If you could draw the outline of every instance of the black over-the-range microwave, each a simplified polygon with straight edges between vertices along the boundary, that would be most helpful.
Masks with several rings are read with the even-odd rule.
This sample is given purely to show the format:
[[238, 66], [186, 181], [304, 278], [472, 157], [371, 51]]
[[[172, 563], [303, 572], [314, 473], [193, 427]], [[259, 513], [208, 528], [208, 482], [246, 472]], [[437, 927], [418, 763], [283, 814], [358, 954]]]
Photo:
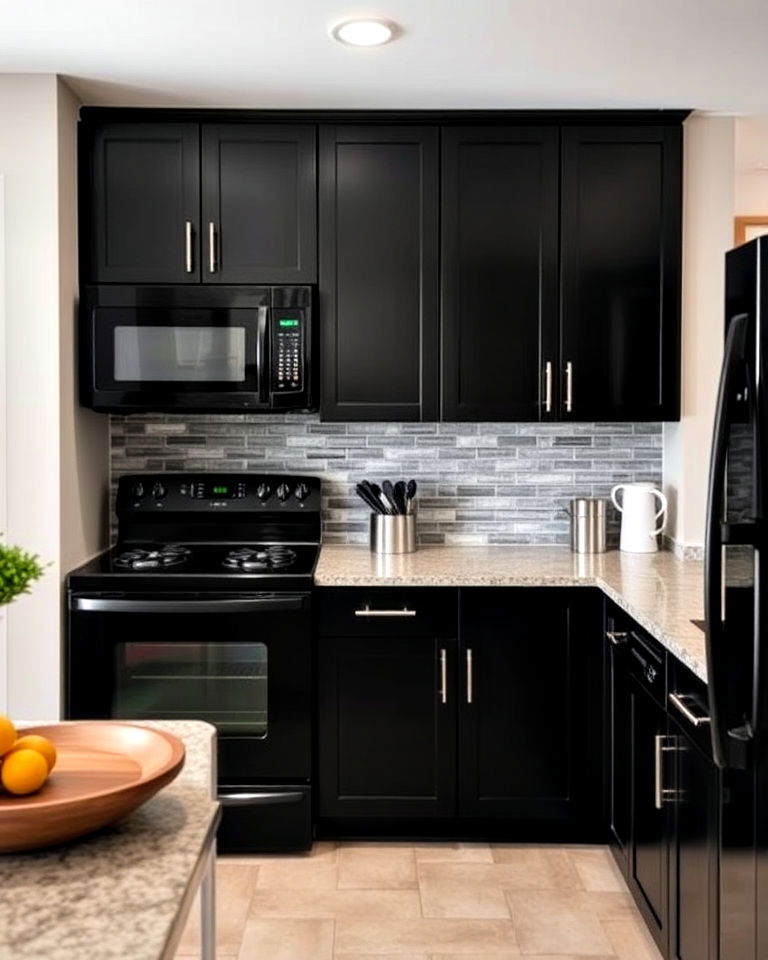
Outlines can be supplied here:
[[313, 287], [307, 286], [237, 287], [236, 286], [87, 286], [81, 302], [80, 353], [80, 394], [83, 405], [105, 412], [257, 412], [312, 409], [316, 408], [313, 339]]

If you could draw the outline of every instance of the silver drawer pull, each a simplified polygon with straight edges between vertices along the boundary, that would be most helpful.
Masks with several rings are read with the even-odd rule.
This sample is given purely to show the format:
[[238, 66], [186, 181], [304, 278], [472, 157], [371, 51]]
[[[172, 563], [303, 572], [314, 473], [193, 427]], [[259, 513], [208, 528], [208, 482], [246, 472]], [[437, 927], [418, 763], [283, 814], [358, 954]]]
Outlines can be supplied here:
[[571, 413], [573, 409], [573, 366], [572, 362], [568, 361], [565, 368], [566, 380], [566, 389], [565, 408], [566, 412]]
[[193, 273], [193, 249], [192, 245], [193, 241], [193, 225], [188, 219], [185, 223], [185, 273]]
[[466, 680], [467, 684], [466, 697], [466, 702], [471, 705], [473, 701], [473, 652], [471, 648], [466, 649]]
[[676, 791], [670, 788], [664, 788], [663, 783], [663, 753], [675, 752], [675, 746], [666, 745], [666, 741], [673, 738], [661, 734], [654, 737], [654, 805], [657, 810], [661, 810], [665, 802], [668, 802], [675, 797]]
[[628, 636], [628, 632], [607, 631], [606, 636], [613, 646], [620, 646], [627, 642]]
[[447, 650], [444, 648], [440, 648], [440, 675], [441, 679], [440, 694], [440, 699], [442, 704], [447, 704]]
[[545, 365], [545, 401], [544, 406], [545, 412], [550, 413], [552, 410], [552, 365], [551, 361], [547, 361]]
[[417, 612], [406, 607], [399, 609], [372, 609], [367, 605], [362, 609], [355, 609], [354, 614], [358, 617], [413, 617], [417, 615]]
[[710, 717], [706, 715], [696, 715], [690, 710], [685, 701], [693, 699], [691, 695], [679, 694], [670, 692], [668, 696], [669, 700], [682, 715], [695, 727], [699, 727], [710, 723]]
[[211, 221], [208, 226], [209, 228], [209, 271], [212, 274], [216, 272], [217, 268], [216, 230], [215, 223]]

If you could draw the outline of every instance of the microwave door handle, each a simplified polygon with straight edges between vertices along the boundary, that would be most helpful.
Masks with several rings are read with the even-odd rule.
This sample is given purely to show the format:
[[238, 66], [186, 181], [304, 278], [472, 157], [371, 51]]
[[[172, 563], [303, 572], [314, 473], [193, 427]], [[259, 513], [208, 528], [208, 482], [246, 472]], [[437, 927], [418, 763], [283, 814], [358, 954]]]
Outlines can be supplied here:
[[710, 465], [706, 526], [704, 574], [704, 603], [709, 712], [711, 719], [712, 746], [715, 763], [721, 768], [727, 765], [726, 747], [727, 721], [723, 707], [728, 684], [725, 642], [722, 619], [722, 532], [729, 432], [728, 411], [739, 365], [745, 359], [748, 328], [748, 316], [743, 314], [733, 318], [728, 329], [716, 407]]
[[267, 339], [269, 306], [260, 306], [258, 310], [256, 344], [256, 369], [258, 381], [258, 388], [259, 402], [268, 404], [272, 372], [271, 358], [269, 355]]

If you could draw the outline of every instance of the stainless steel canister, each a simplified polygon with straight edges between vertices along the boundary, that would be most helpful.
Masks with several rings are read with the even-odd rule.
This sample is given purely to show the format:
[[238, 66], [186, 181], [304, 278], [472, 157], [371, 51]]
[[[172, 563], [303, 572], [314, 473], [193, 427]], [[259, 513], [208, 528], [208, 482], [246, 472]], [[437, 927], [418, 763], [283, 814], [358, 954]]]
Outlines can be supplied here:
[[570, 519], [570, 543], [572, 551], [580, 554], [601, 553], [606, 551], [606, 509], [607, 501], [599, 498], [575, 498], [570, 501], [568, 512]]
[[416, 544], [415, 515], [390, 515], [370, 514], [370, 550], [375, 553], [382, 554], [399, 554], [415, 552]]

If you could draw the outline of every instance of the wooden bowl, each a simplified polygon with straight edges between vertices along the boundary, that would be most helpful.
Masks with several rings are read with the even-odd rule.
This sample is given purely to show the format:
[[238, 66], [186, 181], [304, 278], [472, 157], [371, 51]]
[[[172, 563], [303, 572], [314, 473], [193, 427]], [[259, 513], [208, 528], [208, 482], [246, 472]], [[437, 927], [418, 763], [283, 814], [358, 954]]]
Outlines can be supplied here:
[[111, 721], [87, 721], [31, 727], [19, 731], [19, 735], [35, 733], [47, 737], [57, 747], [57, 763], [45, 784], [36, 793], [17, 797], [0, 789], [0, 853], [28, 850], [65, 842], [104, 827], [133, 811], [176, 777], [184, 763], [185, 751], [182, 742], [170, 734], [143, 726]]

